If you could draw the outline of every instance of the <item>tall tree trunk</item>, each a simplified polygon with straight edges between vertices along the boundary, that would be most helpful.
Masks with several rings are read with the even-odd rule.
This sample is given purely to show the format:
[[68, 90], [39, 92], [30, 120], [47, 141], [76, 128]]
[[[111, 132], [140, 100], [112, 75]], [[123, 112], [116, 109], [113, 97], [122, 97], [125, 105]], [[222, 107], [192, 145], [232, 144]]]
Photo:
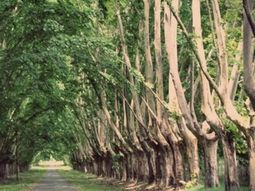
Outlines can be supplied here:
[[[250, 185], [250, 189], [253, 191], [255, 190], [255, 129], [255, 119], [254, 121], [255, 115], [255, 88], [254, 67], [253, 62], [254, 50], [253, 45], [252, 30], [246, 14], [244, 14], [244, 19], [243, 34], [244, 38], [243, 51], [243, 55], [244, 77], [244, 85], [245, 91], [247, 94], [249, 98], [251, 103], [250, 112], [250, 127], [248, 135], [247, 140], [249, 147], [249, 163]], [[252, 12], [253, 8], [253, 1], [251, 0], [247, 0], [246, 2], [246, 6], [247, 10], [246, 11]]]
[[[141, 174], [140, 172], [143, 172], [143, 179], [148, 179], [146, 180], [150, 183], [154, 182], [155, 174], [155, 165], [153, 165], [153, 158], [149, 156], [153, 155], [153, 151], [150, 147], [147, 142], [150, 138], [148, 138], [148, 130], [143, 127], [141, 127], [141, 125], [145, 125], [144, 116], [145, 118], [145, 110], [141, 110], [139, 99], [137, 93], [134, 91], [132, 91], [132, 97], [134, 101], [134, 103], [136, 114], [138, 119], [137, 122], [139, 131], [139, 135], [136, 135], [136, 131], [137, 130], [133, 129], [133, 136], [134, 140], [140, 139], [139, 140], [138, 144], [139, 142], [138, 150], [142, 149], [144, 152], [144, 157], [142, 158], [144, 167], [143, 171], [139, 171], [139, 175], [138, 176], [140, 180]], [[123, 56], [127, 67], [130, 74], [131, 67], [131, 63], [130, 58], [128, 52], [127, 46], [125, 41], [124, 30], [119, 10], [117, 10], [117, 13], [120, 33], [121, 39]], [[150, 56], [150, 49], [148, 48], [149, 44], [149, 40], [147, 36], [148, 34], [145, 35], [146, 48], [147, 52], [146, 57], [148, 60], [148, 64], [149, 70], [147, 67], [147, 79], [148, 81], [152, 81], [151, 77], [153, 73], [152, 68], [152, 64]], [[145, 18], [146, 28], [147, 26], [146, 31], [149, 32], [148, 23], [147, 24], [149, 17], [148, 13], [149, 9], [148, 0], [144, 1], [145, 7], [145, 15], [147, 15], [146, 20]], [[136, 60], [136, 66], [140, 67], [139, 66], [139, 51], [137, 51]], [[130, 81], [131, 85], [135, 86], [135, 82], [133, 77], [134, 76], [130, 75]], [[138, 124], [138, 123], [142, 123], [143, 124]]]
[[[254, 111], [255, 109], [255, 82], [254, 73], [253, 56], [253, 52], [254, 50], [253, 45], [253, 41], [251, 28], [247, 19], [246, 15], [244, 15], [244, 19], [243, 34], [244, 38], [243, 43], [243, 56], [244, 76], [244, 86], [245, 90], [251, 101], [251, 102], [253, 109]], [[253, 2], [252, 0], [248, 0], [248, 7], [250, 10], [251, 12], [253, 9]]]
[[[164, 28], [165, 34], [166, 50], [168, 58], [169, 66], [169, 105], [170, 109], [174, 112], [183, 115], [183, 121], [180, 121], [179, 125], [181, 126], [180, 130], [187, 146], [187, 148], [190, 157], [194, 158], [190, 160], [190, 164], [193, 168], [191, 170], [193, 180], [197, 180], [199, 175], [198, 156], [197, 141], [196, 137], [192, 134], [193, 133], [197, 133], [197, 132], [194, 126], [190, 111], [188, 107], [187, 103], [182, 86], [178, 70], [177, 41], [177, 21], [170, 12], [169, 6], [165, 2], [164, 7]], [[179, 0], [172, 0], [172, 7], [176, 10], [178, 10], [179, 4]], [[192, 132], [191, 134], [190, 129], [192, 129]], [[185, 127], [189, 126], [189, 128]]]
[[[202, 111], [206, 117], [206, 121], [203, 122], [208, 126], [207, 130], [208, 132], [210, 128], [209, 124], [217, 129], [216, 133], [220, 136], [220, 132], [224, 129], [223, 125], [214, 108], [213, 98], [208, 81], [201, 69], [200, 71], [201, 80], [202, 98], [202, 102], [201, 107]], [[204, 136], [205, 142], [204, 148], [205, 150], [205, 187], [214, 187], [219, 185], [219, 180], [217, 172], [217, 146], [218, 140], [208, 140]], [[201, 63], [201, 67], [203, 67], [207, 72], [207, 64], [204, 47], [202, 34], [201, 17], [200, 0], [192, 0], [192, 4], [193, 26], [196, 36], [195, 40], [197, 48]]]
[[[154, 83], [154, 75], [152, 59], [150, 45], [150, 25], [149, 27], [150, 19], [149, 21], [150, 13], [150, 0], [143, 0], [144, 4], [144, 38], [145, 58], [145, 78], [147, 83], [152, 84]], [[146, 124], [154, 136], [157, 137], [159, 130], [156, 123], [155, 122], [152, 118], [151, 114], [149, 110], [150, 109], [154, 112], [156, 111], [154, 95], [152, 93], [148, 88], [146, 88], [145, 93], [148, 104], [150, 108], [147, 107], [146, 117], [147, 119]], [[151, 161], [147, 164], [149, 164], [149, 182], [152, 183], [155, 181], [157, 171], [156, 167], [156, 163], [155, 159], [156, 157], [154, 147], [153, 146], [150, 150], [152, 151], [146, 153], [148, 161]]]
[[[150, 12], [150, 0], [143, 0], [144, 4], [144, 36], [145, 54], [145, 62], [146, 60], [145, 69], [145, 78], [147, 83], [153, 84], [154, 82], [154, 76], [152, 59], [151, 55], [150, 42], [150, 29], [149, 25], [150, 21], [149, 22]], [[151, 91], [147, 89], [146, 90], [146, 97], [148, 101], [149, 105], [152, 109], [154, 112], [155, 110], [155, 104], [154, 97]]]
[[[160, 24], [161, 16], [160, 17], [161, 9], [161, 0], [155, 0], [155, 11], [154, 18], [155, 22], [154, 23], [155, 34], [154, 41], [155, 52], [156, 62], [156, 75], [157, 93], [158, 95], [161, 100], [164, 100], [163, 85], [162, 63], [161, 42], [161, 22]], [[162, 106], [159, 100], [157, 98], [156, 100], [157, 112], [157, 116], [159, 119], [160, 121], [162, 118]]]

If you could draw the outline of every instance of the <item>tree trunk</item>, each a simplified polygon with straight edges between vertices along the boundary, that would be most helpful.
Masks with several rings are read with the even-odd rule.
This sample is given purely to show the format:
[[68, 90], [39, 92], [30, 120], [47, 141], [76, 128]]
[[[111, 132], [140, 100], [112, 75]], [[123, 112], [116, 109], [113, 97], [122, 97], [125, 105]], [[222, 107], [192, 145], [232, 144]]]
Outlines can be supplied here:
[[[244, 88], [250, 100], [251, 106], [249, 109], [250, 121], [249, 137], [247, 137], [248, 141], [249, 149], [249, 164], [250, 186], [250, 190], [253, 191], [255, 190], [255, 123], [254, 125], [255, 121], [254, 119], [255, 115], [255, 92], [254, 63], [254, 50], [251, 25], [250, 24], [247, 17], [247, 11], [245, 16], [244, 14], [244, 19], [243, 34], [244, 38], [243, 43], [243, 55], [244, 77]], [[246, 8], [249, 13], [251, 13], [253, 9], [253, 1], [251, 0], [247, 0], [246, 3]]]
[[[243, 51], [243, 56], [244, 76], [244, 88], [250, 100], [251, 100], [251, 104], [253, 108], [254, 111], [255, 109], [255, 87], [254, 68], [253, 61], [254, 57], [253, 53], [254, 53], [252, 33], [251, 27], [248, 20], [246, 15], [244, 15], [243, 35], [244, 36], [243, 45], [244, 46]], [[251, 13], [253, 9], [253, 2], [252, 0], [248, 0], [247, 3], [247, 8], [248, 8]]]
[[169, 186], [173, 179], [174, 179], [173, 168], [173, 155], [169, 149], [167, 149], [163, 152], [162, 153], [162, 182], [161, 184], [165, 186]]
[[134, 174], [134, 165], [133, 167], [134, 161], [134, 157], [132, 156], [134, 156], [132, 153], [127, 155], [128, 165], [128, 180], [134, 181], [133, 180], [135, 179]]
[[173, 166], [175, 178], [174, 186], [178, 187], [181, 180], [182, 181], [184, 179], [184, 175], [183, 162], [182, 156], [178, 143], [176, 143], [172, 145], [173, 147], [174, 162]]
[[155, 151], [153, 150], [150, 151], [152, 152], [147, 152], [146, 154], [148, 165], [149, 170], [148, 179], [148, 183], [151, 184], [155, 183], [156, 173], [156, 168], [155, 155]]
[[[155, 10], [154, 19], [154, 28], [155, 32], [154, 37], [155, 57], [156, 63], [156, 81], [157, 93], [160, 99], [163, 100], [164, 100], [163, 81], [162, 66], [162, 62], [161, 43], [161, 26], [160, 22], [161, 18], [161, 0], [155, 0], [155, 5], [154, 12]], [[156, 101], [157, 116], [159, 119], [160, 121], [162, 118], [162, 112], [163, 108], [159, 100], [157, 98]]]
[[219, 186], [218, 168], [217, 161], [217, 154], [218, 140], [214, 141], [211, 141], [205, 140], [204, 150], [205, 154], [205, 187], [215, 187]]
[[145, 154], [145, 158], [143, 160], [145, 159], [146, 161], [147, 167], [146, 171], [148, 172], [145, 174], [145, 178], [148, 183], [151, 184], [155, 182], [156, 174], [155, 176], [156, 171], [155, 160], [155, 153], [154, 149], [150, 148], [147, 142], [145, 141], [147, 140], [143, 140], [141, 141], [140, 139], [140, 143], [143, 149]]
[[121, 164], [122, 162], [122, 175], [121, 180], [123, 181], [127, 181], [128, 177], [128, 161], [126, 155], [122, 160]]
[[5, 163], [1, 163], [0, 166], [0, 181], [2, 179], [6, 179], [7, 177], [7, 173], [6, 166], [7, 166]]
[[196, 137], [192, 134], [186, 126], [183, 119], [181, 119], [178, 124], [181, 130], [184, 137], [185, 146], [186, 148], [186, 153], [188, 158], [189, 174], [189, 180], [193, 181], [197, 181], [198, 180], [200, 171], [199, 166], [198, 146], [198, 141]]
[[143, 181], [145, 180], [149, 170], [148, 169], [147, 161], [144, 153], [138, 153], [137, 158], [138, 161], [137, 166], [137, 180], [139, 181]]
[[249, 141], [249, 168], [250, 184], [250, 189], [251, 191], [255, 191], [255, 133], [253, 129], [253, 136], [250, 136]]
[[225, 180], [225, 191], [235, 191], [239, 190], [239, 183], [237, 169], [236, 153], [234, 143], [231, 135], [230, 134], [226, 134], [222, 139], [223, 148], [224, 156], [224, 168], [225, 174], [224, 172]]
[[162, 177], [162, 150], [159, 148], [155, 148], [155, 171], [156, 169], [155, 174], [155, 180], [156, 180], [155, 182], [159, 185], [161, 183]]

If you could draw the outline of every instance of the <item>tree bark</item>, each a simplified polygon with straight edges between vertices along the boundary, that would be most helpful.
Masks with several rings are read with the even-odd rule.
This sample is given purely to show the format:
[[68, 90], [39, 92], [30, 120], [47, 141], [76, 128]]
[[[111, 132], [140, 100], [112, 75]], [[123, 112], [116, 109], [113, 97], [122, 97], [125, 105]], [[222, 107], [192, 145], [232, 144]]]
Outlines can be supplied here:
[[[187, 103], [181, 83], [178, 71], [177, 40], [177, 21], [170, 12], [169, 4], [168, 6], [167, 3], [164, 3], [164, 28], [165, 34], [166, 50], [168, 58], [169, 66], [169, 107], [172, 112], [182, 116], [179, 120], [175, 119], [179, 122], [180, 131], [185, 142], [189, 160], [190, 171], [191, 177], [190, 175], [191, 180], [195, 180], [196, 181], [199, 175], [198, 151], [197, 144], [197, 140], [193, 133], [198, 133], [194, 127], [193, 121]], [[172, 5], [175, 10], [178, 10], [179, 4], [179, 0], [172, 1]], [[189, 130], [192, 129], [192, 132]], [[189, 128], [186, 127], [189, 126]]]
[[212, 141], [205, 140], [205, 146], [204, 144], [205, 152], [205, 187], [215, 187], [219, 186], [218, 168], [217, 160], [217, 156], [218, 140]]
[[239, 184], [237, 168], [236, 153], [234, 142], [231, 134], [226, 133], [222, 139], [223, 148], [224, 158], [224, 166], [225, 174], [224, 172], [225, 180], [225, 191], [238, 191], [239, 189]]
[[[245, 14], [244, 19], [243, 33], [244, 39], [243, 46], [244, 46], [243, 51], [243, 55], [244, 75], [244, 88], [251, 101], [251, 103], [254, 111], [255, 109], [255, 83], [254, 74], [253, 55], [253, 49], [252, 32], [247, 18]], [[253, 2], [250, 0], [248, 0], [248, 7], [251, 11], [253, 8]]]
[[246, 13], [244, 16], [243, 37], [244, 35], [243, 48], [243, 55], [244, 77], [244, 88], [249, 98], [251, 103], [251, 107], [249, 111], [250, 117], [250, 126], [248, 135], [247, 140], [249, 148], [249, 164], [250, 184], [250, 190], [255, 190], [255, 129], [255, 119], [254, 121], [255, 115], [255, 83], [254, 72], [253, 55], [254, 51], [253, 44], [252, 31], [251, 26], [247, 17], [247, 11], [250, 12], [253, 10], [253, 1], [251, 0], [247, 0], [246, 3]]
[[[160, 17], [161, 9], [161, 0], [155, 0], [155, 8], [154, 21], [155, 19], [154, 26], [155, 31], [154, 38], [155, 55], [156, 61], [156, 75], [157, 93], [158, 95], [161, 100], [164, 100], [163, 85], [162, 63], [161, 42], [161, 22], [160, 24], [161, 16]], [[157, 98], [156, 100], [157, 116], [159, 119], [160, 121], [162, 118], [162, 106], [159, 100]]]
[[255, 132], [253, 128], [253, 136], [250, 136], [249, 139], [249, 168], [250, 184], [250, 190], [253, 191], [255, 190]]
[[187, 159], [188, 161], [188, 165], [189, 175], [188, 179], [192, 181], [192, 182], [196, 182], [198, 180], [200, 172], [199, 165], [198, 146], [198, 140], [189, 130], [186, 126], [184, 119], [180, 119], [178, 122], [178, 126], [182, 134], [185, 146]]

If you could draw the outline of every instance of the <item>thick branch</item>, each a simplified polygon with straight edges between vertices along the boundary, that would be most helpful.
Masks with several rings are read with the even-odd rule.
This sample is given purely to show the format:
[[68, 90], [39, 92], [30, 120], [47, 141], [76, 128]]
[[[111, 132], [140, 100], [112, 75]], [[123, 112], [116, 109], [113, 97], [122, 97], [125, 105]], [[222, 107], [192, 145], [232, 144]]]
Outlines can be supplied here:
[[[244, 35], [243, 46], [243, 54], [244, 74], [244, 88], [251, 101], [252, 106], [255, 111], [255, 84], [253, 72], [253, 54], [252, 35], [252, 25], [249, 26], [250, 20], [249, 22], [249, 17], [244, 16], [243, 37]], [[250, 10], [252, 9], [252, 2], [248, 0], [246, 2], [247, 9]]]
[[252, 30], [253, 35], [255, 38], [255, 22], [252, 16], [250, 6], [251, 6], [249, 0], [243, 0], [243, 5], [245, 12], [245, 16], [246, 14], [247, 19]]

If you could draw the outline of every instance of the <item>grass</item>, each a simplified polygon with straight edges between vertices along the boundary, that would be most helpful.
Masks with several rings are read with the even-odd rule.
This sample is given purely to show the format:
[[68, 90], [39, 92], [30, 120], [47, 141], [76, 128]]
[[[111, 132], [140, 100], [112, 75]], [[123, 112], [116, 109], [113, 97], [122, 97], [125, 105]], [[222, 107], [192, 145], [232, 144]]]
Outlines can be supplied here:
[[[119, 191], [124, 190], [117, 186], [108, 185], [104, 182], [100, 181], [95, 175], [90, 175], [76, 171], [68, 169], [61, 169], [57, 171], [73, 185], [76, 185], [79, 191]], [[225, 191], [224, 186], [224, 182], [222, 182], [220, 186], [216, 188], [208, 188], [206, 189], [203, 184], [198, 184], [197, 186], [187, 189], [184, 190], [189, 191]], [[239, 191], [249, 191], [249, 188], [247, 187], [241, 187], [240, 186]]]
[[[226, 190], [224, 188], [224, 183], [222, 183], [219, 187], [215, 188], [207, 188], [207, 189], [204, 187], [205, 186], [200, 184], [195, 187], [188, 189], [185, 190], [189, 191], [222, 191]], [[241, 187], [240, 186], [239, 191], [249, 191], [248, 187]]]
[[58, 171], [60, 175], [61, 175], [69, 182], [73, 185], [75, 185], [79, 191], [120, 191], [122, 190], [121, 187], [110, 185], [108, 185], [99, 180], [95, 175], [90, 175], [76, 171], [72, 170], [59, 169]]
[[0, 191], [29, 191], [34, 185], [43, 175], [45, 171], [44, 169], [40, 169], [34, 168], [27, 172], [21, 173], [20, 174], [20, 180], [18, 181], [17, 182], [15, 176], [11, 177], [7, 180], [4, 182], [0, 182]]

